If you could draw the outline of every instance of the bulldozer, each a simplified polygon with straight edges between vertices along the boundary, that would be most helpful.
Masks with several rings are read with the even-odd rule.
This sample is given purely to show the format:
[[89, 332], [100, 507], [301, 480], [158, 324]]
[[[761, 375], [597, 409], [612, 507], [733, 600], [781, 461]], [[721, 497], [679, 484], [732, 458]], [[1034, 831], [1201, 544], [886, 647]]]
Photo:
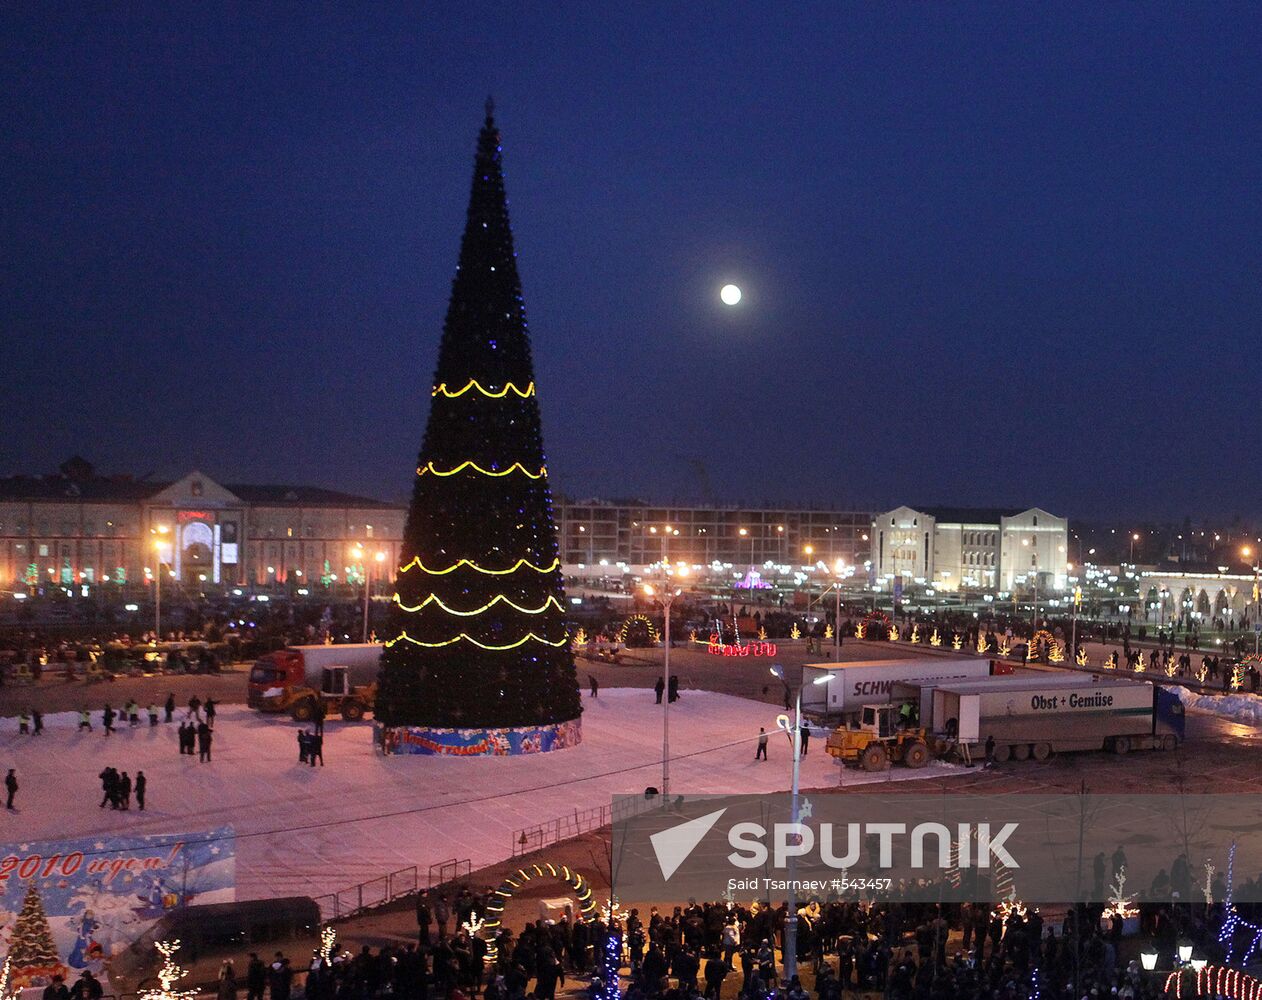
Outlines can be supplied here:
[[900, 726], [899, 705], [866, 705], [861, 708], [859, 728], [855, 729], [839, 727], [827, 738], [826, 751], [844, 765], [855, 766], [871, 772], [885, 770], [893, 762], [915, 769], [923, 768], [937, 752], [936, 740], [922, 728]]

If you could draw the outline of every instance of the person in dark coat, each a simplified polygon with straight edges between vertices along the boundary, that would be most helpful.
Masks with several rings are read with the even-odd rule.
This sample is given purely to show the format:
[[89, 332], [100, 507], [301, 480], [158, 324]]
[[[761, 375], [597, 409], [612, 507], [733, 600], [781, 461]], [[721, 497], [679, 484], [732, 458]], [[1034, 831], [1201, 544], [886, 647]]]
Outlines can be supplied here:
[[321, 768], [324, 764], [322, 751], [323, 737], [318, 734], [313, 734], [309, 736], [308, 747], [308, 754], [310, 766], [314, 768], [318, 757]]
[[102, 1000], [104, 992], [100, 983], [89, 970], [85, 970], [70, 992], [72, 1000]]
[[207, 724], [210, 729], [214, 729], [217, 707], [213, 698], [208, 697], [204, 704], [204, 708]]
[[145, 797], [147, 784], [147, 780], [143, 771], [138, 771], [134, 784], [134, 790], [139, 812], [145, 810]]
[[430, 926], [433, 921], [433, 916], [427, 891], [423, 891], [417, 896], [416, 909], [416, 917], [418, 928], [418, 935], [419, 943], [423, 946], [427, 946], [430, 939]]
[[661, 704], [666, 685], [663, 678], [659, 677], [654, 687], [656, 698], [656, 704]]
[[170, 692], [164, 706], [165, 717], [164, 721], [168, 723], [172, 722], [176, 706], [174, 692]]
[[267, 967], [259, 957], [257, 953], [250, 953], [246, 973], [247, 1000], [263, 1000], [267, 979]]
[[8, 770], [5, 782], [5, 786], [7, 793], [6, 808], [10, 810], [14, 810], [14, 800], [19, 787], [15, 774], [15, 770], [11, 768]]
[[297, 734], [299, 752], [298, 763], [303, 764], [308, 763], [308, 758], [310, 751], [309, 737], [306, 730], [300, 729]]
[[127, 772], [122, 772], [118, 780], [118, 794], [119, 808], [127, 811], [130, 807], [130, 802], [132, 791], [132, 780]]
[[42, 1000], [69, 1000], [70, 996], [69, 990], [64, 983], [64, 977], [60, 975], [55, 975], [49, 985], [44, 990], [42, 994]]
[[803, 758], [807, 755], [810, 736], [810, 732], [809, 725], [804, 721], [800, 727], [800, 754]]
[[679, 679], [677, 674], [672, 674], [669, 680], [668, 687], [668, 701], [673, 702], [679, 699]]
[[[211, 748], [213, 735], [207, 723], [203, 721], [198, 725], [196, 733], [199, 755], [199, 762], [211, 762]], [[292, 979], [292, 973], [290, 975]]]
[[316, 735], [323, 736], [325, 719], [327, 715], [327, 710], [323, 700], [317, 700], [313, 710], [314, 731]]
[[111, 706], [107, 703], [104, 707], [103, 714], [103, 721], [104, 731], [106, 736], [110, 735], [113, 731], [113, 725], [116, 715]]
[[43, 720], [43, 715], [41, 711], [35, 708], [31, 708], [31, 716], [33, 727], [33, 735], [40, 735], [43, 731], [44, 727]]

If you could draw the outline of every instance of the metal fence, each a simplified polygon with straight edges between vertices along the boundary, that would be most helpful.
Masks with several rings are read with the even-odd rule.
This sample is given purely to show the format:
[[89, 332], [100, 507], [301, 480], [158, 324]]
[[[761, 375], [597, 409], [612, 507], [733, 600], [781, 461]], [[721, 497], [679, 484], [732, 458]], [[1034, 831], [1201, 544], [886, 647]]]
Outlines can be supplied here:
[[430, 865], [427, 877], [427, 889], [466, 877], [471, 876], [471, 861], [467, 859], [457, 859], [453, 858]]
[[627, 798], [618, 799], [616, 812], [613, 804], [573, 812], [538, 825], [515, 830], [512, 835], [512, 857], [518, 857], [552, 845], [580, 834], [594, 831], [611, 824], [615, 818], [620, 819], [659, 807], [661, 802], [656, 798]]
[[324, 921], [346, 918], [390, 902], [400, 897], [415, 893], [419, 888], [418, 867], [412, 866], [315, 898]]

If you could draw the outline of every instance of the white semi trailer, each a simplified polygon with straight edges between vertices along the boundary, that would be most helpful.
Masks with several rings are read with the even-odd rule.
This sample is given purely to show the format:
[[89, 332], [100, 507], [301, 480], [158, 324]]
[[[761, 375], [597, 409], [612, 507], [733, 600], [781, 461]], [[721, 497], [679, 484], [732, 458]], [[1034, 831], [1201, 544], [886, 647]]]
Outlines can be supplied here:
[[1121, 755], [1134, 750], [1175, 750], [1184, 735], [1183, 705], [1175, 694], [1149, 682], [1116, 677], [1043, 674], [929, 685], [906, 684], [891, 692], [893, 699], [914, 698], [920, 703], [921, 725], [945, 742], [967, 747], [974, 757], [993, 736], [995, 760], [1045, 760], [1055, 752], [1104, 749]]
[[983, 679], [995, 672], [995, 662], [979, 657], [926, 657], [916, 658], [859, 661], [836, 664], [808, 664], [803, 667], [802, 708], [827, 717], [859, 713], [863, 705], [887, 701], [894, 684], [910, 682], [941, 682]]

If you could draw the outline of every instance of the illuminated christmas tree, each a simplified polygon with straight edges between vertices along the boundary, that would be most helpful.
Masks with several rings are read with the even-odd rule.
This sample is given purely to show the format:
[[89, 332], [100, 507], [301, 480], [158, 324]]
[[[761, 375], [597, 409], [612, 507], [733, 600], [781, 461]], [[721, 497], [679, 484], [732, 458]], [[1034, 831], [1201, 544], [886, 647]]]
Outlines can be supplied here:
[[8, 960], [11, 965], [12, 986], [19, 988], [34, 985], [44, 985], [56, 975], [64, 975], [67, 971], [60, 959], [42, 900], [33, 880], [28, 889], [11, 934]]
[[528, 334], [502, 175], [499, 136], [489, 104], [478, 142], [467, 219], [431, 391], [432, 403], [419, 458], [396, 584], [397, 596], [383, 662], [376, 716], [386, 727], [417, 726], [471, 729], [555, 724], [577, 719], [581, 711], [573, 656], [565, 623], [565, 602]]

